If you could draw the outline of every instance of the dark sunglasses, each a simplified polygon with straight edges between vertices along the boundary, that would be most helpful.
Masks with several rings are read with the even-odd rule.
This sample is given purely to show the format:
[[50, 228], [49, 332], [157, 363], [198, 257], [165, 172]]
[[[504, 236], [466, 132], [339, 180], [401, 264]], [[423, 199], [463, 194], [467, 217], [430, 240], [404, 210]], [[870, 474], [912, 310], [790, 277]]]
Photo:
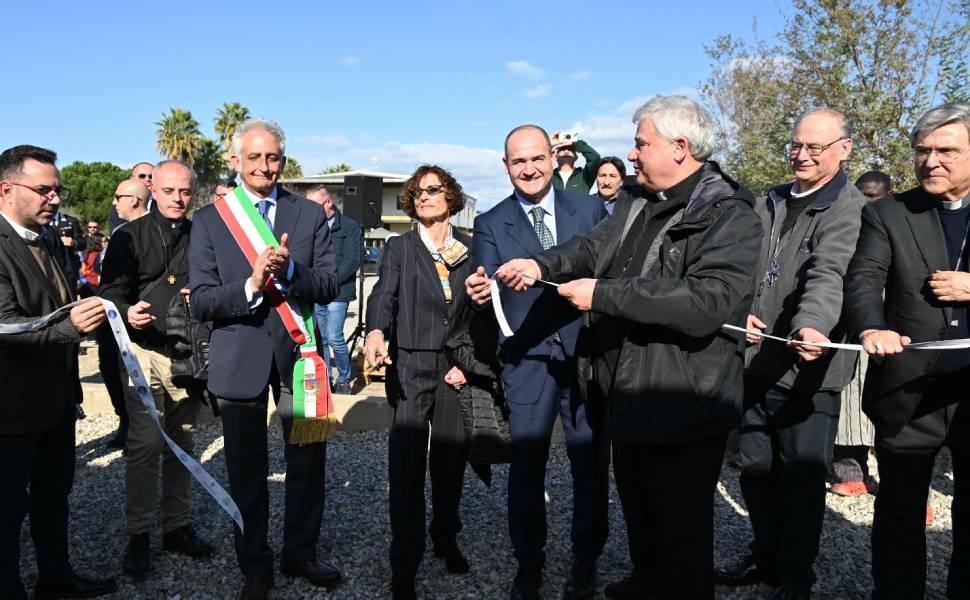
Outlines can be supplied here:
[[136, 178], [143, 179], [152, 179], [152, 174], [148, 173], [139, 173]]
[[422, 192], [426, 192], [428, 195], [433, 197], [446, 189], [441, 185], [433, 185], [426, 188], [419, 188], [409, 191], [409, 197], [414, 199], [420, 196]]

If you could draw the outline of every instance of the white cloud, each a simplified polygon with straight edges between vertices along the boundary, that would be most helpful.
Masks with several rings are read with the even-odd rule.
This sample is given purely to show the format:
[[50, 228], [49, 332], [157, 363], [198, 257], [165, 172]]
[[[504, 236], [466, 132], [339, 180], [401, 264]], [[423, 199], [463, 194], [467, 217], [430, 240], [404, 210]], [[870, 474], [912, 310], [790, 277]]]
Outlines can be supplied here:
[[344, 66], [354, 66], [360, 64], [362, 60], [359, 56], [344, 56], [339, 59], [339, 63]]
[[547, 84], [541, 84], [525, 92], [525, 96], [531, 99], [536, 99], [548, 96], [554, 90], [554, 85], [546, 83]]
[[577, 72], [571, 74], [566, 77], [567, 81], [576, 82], [586, 80], [590, 76], [589, 72], [585, 71]]
[[505, 63], [506, 68], [513, 74], [527, 79], [536, 80], [542, 79], [546, 74], [544, 70], [535, 66], [524, 60], [517, 61], [509, 61]]
[[[345, 163], [356, 169], [367, 169], [408, 175], [419, 165], [427, 163], [440, 165], [453, 173], [468, 194], [477, 199], [477, 211], [486, 210], [507, 196], [512, 189], [502, 165], [502, 155], [501, 148], [494, 149], [443, 143], [427, 142], [408, 143], [393, 140], [374, 143], [370, 140], [361, 140], [347, 145], [329, 144], [296, 144], [288, 150], [302, 163], [306, 175], [315, 174], [334, 164]], [[307, 140], [321, 140], [332, 136], [312, 136]]]

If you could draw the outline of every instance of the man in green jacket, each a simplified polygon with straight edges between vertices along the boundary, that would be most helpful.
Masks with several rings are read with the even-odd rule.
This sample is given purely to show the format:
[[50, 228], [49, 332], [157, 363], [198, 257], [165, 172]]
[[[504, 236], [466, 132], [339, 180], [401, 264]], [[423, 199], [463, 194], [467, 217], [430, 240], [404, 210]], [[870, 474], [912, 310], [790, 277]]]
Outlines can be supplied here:
[[[553, 184], [554, 189], [564, 189], [568, 191], [586, 195], [590, 194], [590, 189], [596, 177], [596, 170], [601, 157], [599, 153], [574, 133], [556, 131], [551, 138], [558, 166], [554, 171]], [[574, 168], [579, 153], [585, 158], [585, 165], [581, 168]]]

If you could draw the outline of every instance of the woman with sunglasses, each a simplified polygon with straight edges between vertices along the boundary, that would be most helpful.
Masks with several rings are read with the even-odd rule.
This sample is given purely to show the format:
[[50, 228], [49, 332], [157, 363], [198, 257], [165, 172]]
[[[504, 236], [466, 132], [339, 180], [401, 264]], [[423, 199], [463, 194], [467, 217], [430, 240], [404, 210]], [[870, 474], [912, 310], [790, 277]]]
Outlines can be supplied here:
[[425, 549], [425, 468], [430, 467], [432, 494], [432, 518], [429, 530], [436, 556], [444, 559], [451, 573], [466, 573], [470, 567], [457, 546], [456, 536], [461, 528], [458, 512], [467, 454], [457, 390], [466, 382], [462, 372], [450, 364], [444, 351], [446, 338], [471, 314], [463, 280], [472, 272], [471, 239], [453, 229], [448, 220], [465, 206], [462, 189], [449, 172], [437, 166], [426, 165], [419, 167], [405, 183], [400, 202], [405, 213], [418, 222], [415, 229], [387, 241], [379, 269], [379, 279], [367, 301], [367, 333], [364, 350], [368, 362], [373, 365], [387, 364], [385, 382], [387, 397], [394, 410], [389, 440], [392, 595], [397, 600], [416, 598], [414, 578]]

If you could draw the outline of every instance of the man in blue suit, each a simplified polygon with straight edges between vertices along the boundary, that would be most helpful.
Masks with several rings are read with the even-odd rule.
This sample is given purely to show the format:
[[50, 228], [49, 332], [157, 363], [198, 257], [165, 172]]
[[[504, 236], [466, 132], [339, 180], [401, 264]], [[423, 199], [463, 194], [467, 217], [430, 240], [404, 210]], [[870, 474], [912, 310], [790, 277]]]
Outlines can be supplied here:
[[[275, 277], [290, 305], [331, 302], [337, 295], [336, 263], [323, 208], [275, 186], [285, 164], [283, 131], [274, 123], [256, 117], [240, 124], [232, 140], [232, 165], [241, 174], [243, 195], [254, 203], [280, 243], [279, 249], [268, 247], [251, 266], [214, 205], [205, 206], [195, 214], [189, 253], [191, 305], [195, 317], [215, 323], [211, 337], [208, 389], [217, 396], [223, 420], [226, 458], [231, 494], [244, 517], [245, 533], [235, 528], [235, 546], [240, 567], [246, 578], [240, 599], [266, 599], [273, 584], [273, 554], [267, 542], [268, 505], [266, 419], [268, 391], [272, 387], [277, 405], [292, 406], [292, 381], [298, 346], [262, 291], [270, 276]], [[281, 414], [287, 467], [281, 572], [285, 575], [302, 577], [312, 584], [331, 588], [342, 578], [335, 568], [317, 561], [316, 548], [323, 514], [326, 444], [289, 445], [293, 414]]]
[[[502, 375], [509, 406], [512, 444], [508, 499], [510, 536], [519, 565], [511, 591], [512, 599], [539, 599], [546, 535], [544, 483], [551, 436], [557, 412], [562, 420], [573, 479], [572, 570], [562, 598], [569, 599], [592, 598], [596, 590], [596, 563], [607, 538], [608, 451], [603, 424], [602, 407], [583, 406], [574, 390], [576, 385], [575, 350], [581, 315], [551, 287], [537, 286], [524, 293], [501, 289], [501, 302], [515, 335], [501, 340]], [[510, 259], [529, 257], [593, 228], [607, 213], [596, 197], [575, 195], [552, 187], [554, 163], [549, 135], [537, 125], [523, 125], [512, 130], [506, 138], [504, 163], [515, 193], [476, 219], [473, 240], [477, 272], [466, 280], [467, 291], [479, 305], [490, 302], [489, 275]]]

